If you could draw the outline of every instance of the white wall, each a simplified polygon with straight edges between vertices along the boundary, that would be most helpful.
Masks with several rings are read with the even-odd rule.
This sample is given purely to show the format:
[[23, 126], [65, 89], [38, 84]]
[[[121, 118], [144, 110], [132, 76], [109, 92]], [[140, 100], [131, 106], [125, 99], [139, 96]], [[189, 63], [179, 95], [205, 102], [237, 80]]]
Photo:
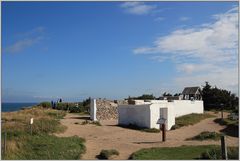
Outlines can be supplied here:
[[204, 112], [203, 101], [195, 100], [194, 101], [188, 100], [175, 100], [172, 102], [168, 102], [168, 107], [173, 107], [175, 115], [175, 117], [177, 117], [188, 114], [195, 113], [202, 113]]
[[134, 124], [139, 126], [142, 127], [150, 128], [150, 105], [119, 105], [118, 108], [118, 112], [119, 116], [118, 119], [118, 123], [121, 125], [125, 125]]
[[173, 125], [175, 125], [175, 118], [174, 111], [172, 107], [168, 107], [165, 103], [163, 104], [159, 104], [160, 103], [156, 104], [152, 104], [150, 107], [151, 113], [151, 121], [150, 125], [151, 124], [150, 128], [155, 128], [159, 129], [160, 124], [157, 124], [157, 122], [160, 117], [160, 109], [162, 108], [166, 108], [167, 110], [166, 116], [165, 114], [164, 117], [166, 120], [167, 118], [166, 123], [166, 129], [169, 130], [170, 130]]
[[96, 104], [96, 99], [91, 99], [90, 106], [90, 119], [94, 121], [97, 121], [96, 114], [97, 109]]
[[160, 100], [154, 100], [150, 102], [152, 104], [132, 105], [119, 105], [118, 108], [119, 120], [119, 124], [127, 125], [131, 123], [131, 124], [135, 124], [142, 127], [151, 128], [155, 128], [159, 129], [159, 124], [157, 124], [157, 121], [160, 117], [160, 109], [163, 108], [167, 108], [167, 115], [163, 116], [167, 119], [166, 124], [166, 130], [170, 130], [173, 125], [175, 125], [175, 117], [177, 117], [188, 114], [195, 113], [203, 113], [204, 111], [203, 105], [203, 101], [195, 100], [194, 101], [188, 100], [174, 100], [173, 102], [169, 102], [164, 100], [158, 101]]

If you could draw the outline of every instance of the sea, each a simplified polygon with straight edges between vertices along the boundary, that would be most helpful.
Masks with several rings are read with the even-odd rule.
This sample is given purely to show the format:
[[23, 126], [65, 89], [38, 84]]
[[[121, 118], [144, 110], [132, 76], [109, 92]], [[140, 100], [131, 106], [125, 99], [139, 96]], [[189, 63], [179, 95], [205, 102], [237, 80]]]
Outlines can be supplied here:
[[21, 110], [21, 108], [29, 108], [33, 106], [39, 104], [37, 103], [1, 103], [1, 112], [9, 112]]

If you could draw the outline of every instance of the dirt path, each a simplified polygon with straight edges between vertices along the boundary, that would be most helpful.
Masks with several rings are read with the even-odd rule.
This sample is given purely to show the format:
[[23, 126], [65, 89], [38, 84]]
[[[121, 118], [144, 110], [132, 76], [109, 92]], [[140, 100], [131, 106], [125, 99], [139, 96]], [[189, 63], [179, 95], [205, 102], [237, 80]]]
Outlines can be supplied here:
[[[119, 151], [120, 155], [113, 159], [127, 159], [134, 152], [142, 148], [157, 147], [172, 147], [184, 145], [199, 145], [216, 144], [220, 144], [220, 141], [185, 141], [186, 138], [192, 137], [198, 134], [203, 131], [215, 131], [217, 132], [225, 128], [225, 126], [221, 126], [213, 122], [214, 118], [205, 119], [199, 123], [192, 126], [184, 127], [176, 130], [172, 130], [167, 132], [167, 142], [161, 142], [161, 133], [154, 133], [140, 132], [140, 131], [123, 128], [117, 126], [117, 120], [101, 121], [102, 126], [91, 125], [89, 124], [81, 126], [81, 122], [88, 118], [88, 116], [82, 116], [74, 114], [67, 114], [65, 118], [61, 120], [62, 124], [68, 127], [68, 128], [64, 133], [55, 135], [60, 136], [72, 136], [77, 135], [86, 139], [86, 146], [87, 150], [81, 159], [96, 159], [96, 155], [98, 155], [102, 149], [115, 149]], [[227, 136], [227, 145], [238, 146], [238, 138], [234, 137]], [[80, 124], [75, 124], [76, 122], [80, 123]]]

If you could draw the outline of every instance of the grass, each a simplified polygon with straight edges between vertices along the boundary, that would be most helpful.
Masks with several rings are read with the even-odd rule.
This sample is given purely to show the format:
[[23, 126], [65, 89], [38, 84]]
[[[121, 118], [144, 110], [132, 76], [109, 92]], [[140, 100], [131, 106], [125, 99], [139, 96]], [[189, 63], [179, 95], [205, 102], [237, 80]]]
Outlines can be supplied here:
[[224, 129], [220, 130], [222, 132], [226, 134], [227, 135], [234, 137], [238, 137], [239, 135], [239, 124], [238, 120], [232, 120], [228, 118], [224, 118], [223, 120], [220, 118], [218, 118], [213, 121], [221, 125], [225, 125], [226, 127]]
[[[201, 154], [200, 160], [201, 159], [206, 159], [217, 160], [222, 159], [221, 154], [221, 149], [219, 148], [212, 148], [214, 149], [207, 150]], [[227, 153], [228, 159], [237, 159], [239, 158], [238, 154], [239, 156], [239, 151], [237, 147], [228, 147], [227, 149]]]
[[[2, 125], [2, 141], [3, 139], [3, 133], [7, 131], [7, 149], [5, 155], [2, 159], [20, 159], [24, 160], [41, 159], [79, 159], [80, 155], [85, 152], [84, 140], [80, 138], [76, 137], [69, 137], [63, 138], [54, 136], [53, 134], [62, 132], [67, 128], [60, 124], [60, 119], [65, 116], [66, 112], [50, 109], [39, 107], [33, 107], [33, 108], [21, 110], [19, 111], [2, 113], [2, 119], [5, 121]], [[32, 136], [30, 133], [30, 126], [29, 122], [31, 118], [34, 118], [32, 129]]]
[[220, 118], [218, 118], [213, 121], [221, 125], [228, 125], [226, 126], [230, 125], [234, 125], [238, 126], [239, 122], [238, 124], [238, 120], [232, 120], [228, 118], [224, 118], [222, 122], [222, 119]]
[[212, 145], [202, 145], [200, 146], [189, 146], [171, 147], [153, 148], [146, 149], [142, 149], [132, 154], [129, 159], [138, 160], [184, 160], [201, 159], [203, 153], [204, 153], [213, 149], [220, 149], [220, 146]]
[[215, 116], [206, 113], [202, 114], [199, 114], [193, 113], [191, 114], [186, 115], [179, 117], [178, 116], [175, 120], [175, 124], [172, 128], [172, 130], [177, 129], [181, 127], [186, 126], [193, 125], [201, 121], [201, 120], [205, 120], [204, 119], [213, 117]]
[[191, 138], [185, 139], [188, 140], [197, 140], [201, 141], [206, 140], [220, 140], [221, 136], [221, 134], [214, 132], [213, 132], [206, 131], [202, 132], [198, 135], [195, 136]]
[[98, 126], [102, 126], [100, 122], [98, 121], [92, 121], [86, 120], [82, 122], [81, 125], [92, 124]]
[[146, 128], [140, 127], [134, 124], [129, 124], [127, 125], [118, 125], [121, 127], [130, 129], [134, 130], [138, 130], [142, 132], [157, 133], [161, 132], [160, 131], [159, 129], [153, 128], [148, 129], [150, 128]]
[[111, 150], [101, 150], [100, 154], [96, 157], [99, 159], [110, 159], [115, 155], [119, 155], [119, 152], [118, 151], [114, 149], [109, 149]]
[[[81, 155], [81, 154], [85, 152], [84, 140], [76, 136], [72, 137], [57, 137], [53, 135], [42, 134], [40, 135], [34, 135], [32, 136], [28, 135], [22, 136], [13, 140], [18, 140], [13, 144], [15, 145], [11, 145], [11, 152], [7, 153], [4, 159], [11, 160], [60, 160], [67, 159], [71, 160], [76, 159], [80, 159]], [[10, 148], [8, 143], [7, 147]]]

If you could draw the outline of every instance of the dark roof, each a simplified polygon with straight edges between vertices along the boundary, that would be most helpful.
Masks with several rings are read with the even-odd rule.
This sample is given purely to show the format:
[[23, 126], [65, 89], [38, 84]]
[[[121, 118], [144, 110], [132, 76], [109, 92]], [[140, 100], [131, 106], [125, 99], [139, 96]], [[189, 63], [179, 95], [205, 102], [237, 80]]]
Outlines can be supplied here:
[[191, 94], [195, 94], [200, 87], [185, 87], [182, 93], [182, 94], [186, 95]]

